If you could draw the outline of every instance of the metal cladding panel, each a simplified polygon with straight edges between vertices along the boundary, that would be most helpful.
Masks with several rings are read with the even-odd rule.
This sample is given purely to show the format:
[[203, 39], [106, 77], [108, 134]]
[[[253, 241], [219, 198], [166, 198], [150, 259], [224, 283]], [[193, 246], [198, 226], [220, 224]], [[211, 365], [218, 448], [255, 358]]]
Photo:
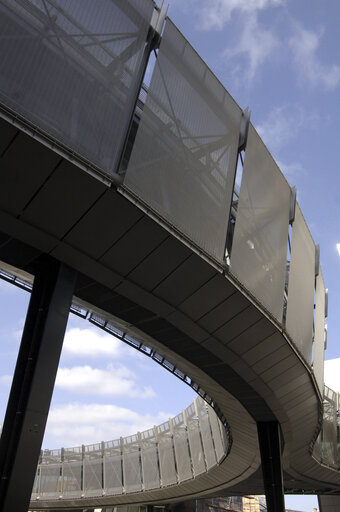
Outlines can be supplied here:
[[152, 441], [143, 441], [141, 454], [142, 458], [143, 478], [143, 484], [145, 490], [152, 489], [160, 487], [160, 478], [158, 461], [158, 457], [157, 446], [154, 438]]
[[159, 451], [159, 458], [160, 466], [161, 480], [162, 486], [172, 485], [177, 483], [177, 477], [175, 463], [175, 457], [172, 437], [170, 433], [163, 433], [159, 435], [158, 449]]
[[167, 20], [141, 119], [124, 181], [124, 187], [138, 197], [170, 224], [219, 262], [223, 261], [229, 214], [237, 156], [241, 110], [198, 55], [171, 21]]
[[324, 402], [324, 411], [322, 429], [322, 441], [321, 446], [322, 458], [322, 462], [323, 462], [336, 468], [339, 464], [337, 450], [337, 411], [336, 400], [326, 399]]
[[297, 203], [292, 232], [292, 240], [290, 270], [289, 274], [286, 325], [286, 329], [288, 333], [308, 364], [311, 364], [312, 348], [313, 326], [314, 296], [315, 266], [315, 245], [301, 211]]
[[58, 492], [60, 495], [61, 491], [62, 480], [61, 473], [61, 463], [56, 464], [42, 464], [40, 474], [40, 489], [39, 496], [44, 497], [55, 496]]
[[199, 422], [201, 433], [207, 469], [208, 470], [216, 465], [216, 456], [212, 436], [211, 428], [208, 414], [207, 407], [205, 403], [200, 401], [198, 409], [199, 417]]
[[43, 131], [107, 173], [112, 171], [128, 109], [132, 97], [136, 76], [144, 49], [153, 9], [153, 1], [131, 0], [127, 2], [104, 0], [97, 2], [90, 0], [57, 0], [53, 2], [42, 0], [2, 0], [0, 10], [0, 101]]
[[126, 492], [134, 492], [142, 490], [142, 472], [140, 454], [140, 449], [138, 445], [134, 445], [126, 446], [125, 444], [123, 452], [123, 463], [124, 481], [124, 485]]
[[194, 476], [204, 473], [206, 470], [205, 466], [204, 453], [202, 445], [201, 436], [199, 426], [198, 419], [192, 418], [188, 420], [188, 435], [193, 468]]
[[216, 454], [218, 463], [225, 455], [226, 449], [225, 451], [224, 441], [221, 435], [220, 421], [212, 408], [208, 406], [208, 411], [209, 417], [213, 438]]
[[239, 200], [237, 209], [236, 222], [231, 253], [231, 262], [230, 271], [258, 300], [280, 323], [282, 322], [288, 234], [290, 199], [291, 194], [290, 187], [261, 139], [251, 124], [249, 130]]
[[[193, 478], [189, 448], [189, 442], [186, 428], [183, 421], [183, 415], [182, 413], [173, 420], [174, 437], [173, 437], [175, 453], [177, 470], [179, 482], [181, 482]], [[176, 422], [177, 419], [180, 419], [181, 421]]]
[[325, 338], [325, 287], [320, 264], [319, 267], [319, 273], [316, 279], [316, 295], [315, 318], [314, 345], [314, 352], [313, 371], [321, 393], [323, 392], [324, 380], [324, 360]]
[[62, 488], [64, 497], [73, 498], [80, 498], [82, 493], [82, 465], [81, 461], [71, 462], [66, 462], [66, 460], [63, 464], [63, 483]]
[[84, 462], [84, 466], [83, 470], [84, 474], [84, 494], [87, 496], [97, 496], [102, 494], [103, 484], [103, 464], [101, 456], [101, 453], [98, 453], [97, 458], [91, 457], [86, 456]]
[[123, 493], [122, 472], [122, 457], [120, 453], [115, 455], [116, 454], [109, 455], [105, 453], [104, 461], [105, 467], [105, 489], [106, 493], [114, 495]]

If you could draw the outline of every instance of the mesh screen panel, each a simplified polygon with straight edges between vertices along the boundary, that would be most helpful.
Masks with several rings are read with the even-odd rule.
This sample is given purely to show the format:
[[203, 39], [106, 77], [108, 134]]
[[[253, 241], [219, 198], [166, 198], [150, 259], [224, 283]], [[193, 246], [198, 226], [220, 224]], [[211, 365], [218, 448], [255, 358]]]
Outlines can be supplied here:
[[337, 466], [338, 462], [337, 449], [337, 410], [335, 401], [328, 399], [324, 401], [324, 412], [322, 430], [322, 461], [328, 464], [333, 466]]
[[68, 497], [80, 497], [82, 493], [82, 465], [81, 461], [71, 462], [64, 461], [63, 466], [63, 496]]
[[115, 453], [109, 454], [105, 453], [104, 461], [105, 467], [105, 489], [108, 494], [120, 494], [123, 492], [122, 475], [122, 458], [120, 453]]
[[314, 355], [313, 368], [315, 377], [321, 392], [323, 392], [324, 378], [324, 365], [325, 319], [325, 288], [321, 268], [319, 265], [319, 273], [316, 280], [316, 296], [315, 319], [314, 348]]
[[141, 120], [124, 181], [124, 186], [145, 202], [164, 219], [219, 262], [223, 260], [229, 213], [237, 155], [241, 110], [171, 21], [167, 20]]
[[213, 437], [216, 454], [217, 459], [218, 463], [224, 456], [225, 454], [225, 449], [221, 435], [221, 431], [219, 425], [219, 420], [216, 414], [212, 408], [208, 406], [208, 411], [211, 428]]
[[159, 472], [158, 459], [157, 446], [155, 440], [151, 441], [142, 441], [142, 451], [141, 453], [142, 457], [143, 479], [144, 489], [152, 489], [160, 487], [160, 477]]
[[208, 470], [216, 464], [216, 456], [212, 438], [210, 423], [206, 404], [202, 401], [198, 407], [199, 417], [199, 422], [201, 433], [206, 463]]
[[182, 423], [181, 425], [174, 425], [174, 445], [176, 461], [177, 468], [178, 478], [180, 482], [193, 478], [191, 466], [191, 462], [189, 450], [189, 442], [187, 432], [185, 427]]
[[231, 272], [265, 307], [281, 324], [282, 321], [284, 288], [289, 221], [290, 188], [284, 177], [259, 136], [252, 125], [250, 124], [244, 164], [231, 256]]
[[160, 469], [162, 486], [171, 485], [177, 483], [177, 478], [175, 464], [173, 444], [172, 439], [170, 434], [159, 434], [158, 448], [159, 454]]
[[204, 454], [201, 439], [198, 420], [197, 419], [191, 418], [188, 422], [188, 434], [193, 467], [194, 477], [206, 471], [205, 466]]
[[51, 495], [60, 494], [61, 492], [61, 486], [62, 482], [61, 473], [61, 463], [57, 464], [51, 464], [41, 465], [40, 488], [40, 495], [47, 497]]
[[106, 0], [95, 2], [87, 0], [2, 0], [0, 7], [0, 101], [27, 119], [46, 133], [71, 149], [107, 173], [111, 172], [134, 83], [143, 51], [153, 9], [152, 1], [132, 0], [125, 2]]
[[123, 456], [124, 485], [126, 492], [131, 492], [140, 491], [142, 488], [142, 471], [140, 457], [140, 450], [138, 445], [124, 445]]
[[315, 265], [315, 246], [299, 206], [297, 203], [296, 207], [295, 218], [292, 229], [292, 237], [291, 258], [288, 288], [286, 327], [288, 333], [308, 364], [311, 364], [313, 325], [314, 295]]
[[102, 494], [102, 490], [103, 464], [101, 454], [100, 452], [96, 454], [92, 453], [91, 456], [86, 455], [84, 462], [84, 490], [86, 496], [97, 496]]

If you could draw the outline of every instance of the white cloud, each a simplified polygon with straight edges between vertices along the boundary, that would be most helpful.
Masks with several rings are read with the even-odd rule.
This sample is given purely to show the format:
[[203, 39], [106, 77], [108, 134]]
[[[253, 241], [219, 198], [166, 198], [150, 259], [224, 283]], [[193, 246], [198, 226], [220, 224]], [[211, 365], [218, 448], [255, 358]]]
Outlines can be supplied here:
[[340, 257], [340, 243], [336, 244], [336, 247], [339, 255]]
[[117, 339], [113, 336], [100, 331], [99, 328], [71, 328], [66, 333], [63, 346], [63, 356], [70, 357], [85, 357], [96, 358], [100, 357], [119, 358], [123, 356], [127, 349], [123, 342]]
[[[306, 172], [305, 168], [298, 162], [296, 162], [286, 163], [280, 160], [276, 160], [276, 162], [278, 166], [284, 175], [291, 186], [295, 185], [294, 184], [295, 179], [296, 180], [298, 176], [305, 174]], [[299, 198], [301, 199], [300, 195], [299, 193]]]
[[316, 117], [311, 115], [307, 116], [301, 106], [293, 104], [283, 105], [284, 106], [275, 107], [261, 123], [256, 125], [256, 129], [263, 140], [270, 150], [274, 153], [280, 150], [297, 135], [302, 127], [306, 126], [308, 120], [308, 126], [313, 122]]
[[[241, 55], [245, 56], [248, 61], [248, 64], [242, 68], [245, 75], [244, 79], [250, 82], [253, 80], [259, 68], [272, 54], [278, 45], [278, 41], [272, 32], [259, 25], [256, 12], [253, 12], [247, 16], [244, 23], [239, 41], [234, 48], [227, 48], [223, 54], [228, 60], [232, 59]], [[236, 65], [233, 72], [234, 78], [240, 73], [241, 67]]]
[[324, 367], [324, 376], [325, 384], [333, 390], [333, 391], [340, 392], [340, 358], [336, 358], [334, 359], [326, 360]]
[[9, 375], [2, 375], [4, 376], [0, 376], [0, 386], [6, 387], [10, 387], [10, 386], [12, 382], [13, 377]]
[[84, 366], [77, 366], [70, 368], [59, 368], [56, 380], [56, 387], [69, 391], [86, 395], [109, 396], [121, 396], [136, 397], [144, 399], [154, 397], [156, 394], [152, 387], [146, 386], [139, 387], [136, 382], [136, 375], [124, 366], [118, 366], [108, 365], [106, 369], [93, 368], [88, 365]]
[[300, 24], [295, 23], [295, 32], [289, 42], [294, 55], [294, 59], [300, 74], [306, 80], [313, 85], [321, 85], [327, 90], [333, 89], [339, 85], [340, 81], [340, 65], [324, 66], [317, 57], [317, 50], [320, 44], [322, 33], [316, 33], [303, 28]]
[[239, 11], [244, 14], [252, 14], [264, 9], [271, 7], [275, 7], [283, 4], [286, 0], [215, 0], [205, 1], [207, 0], [197, 2], [196, 0], [195, 5], [195, 9], [199, 16], [200, 22], [200, 28], [205, 30], [216, 29], [222, 29], [225, 24], [229, 21], [234, 11]]
[[[70, 403], [68, 404], [54, 407], [49, 414], [46, 431], [46, 437], [49, 443], [53, 443], [48, 448], [57, 448], [61, 446], [68, 447], [81, 444], [87, 444], [110, 440], [129, 435], [145, 430], [166, 421], [172, 414], [160, 412], [155, 415], [147, 414], [140, 414], [129, 409], [111, 405]], [[46, 447], [46, 440], [44, 444]]]

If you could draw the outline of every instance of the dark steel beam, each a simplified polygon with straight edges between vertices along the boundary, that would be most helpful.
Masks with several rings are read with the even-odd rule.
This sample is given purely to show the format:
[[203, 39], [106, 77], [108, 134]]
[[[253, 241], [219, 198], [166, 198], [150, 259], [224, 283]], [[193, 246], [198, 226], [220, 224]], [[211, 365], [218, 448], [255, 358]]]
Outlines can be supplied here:
[[285, 512], [283, 478], [281, 460], [281, 454], [282, 448], [280, 427], [277, 421], [271, 422], [257, 422], [258, 435], [261, 458], [262, 473], [263, 477], [268, 512]]
[[5, 512], [26, 512], [29, 504], [52, 395], [75, 283], [76, 271], [48, 257], [42, 259], [35, 277], [12, 384], [2, 434], [0, 440], [0, 511]]

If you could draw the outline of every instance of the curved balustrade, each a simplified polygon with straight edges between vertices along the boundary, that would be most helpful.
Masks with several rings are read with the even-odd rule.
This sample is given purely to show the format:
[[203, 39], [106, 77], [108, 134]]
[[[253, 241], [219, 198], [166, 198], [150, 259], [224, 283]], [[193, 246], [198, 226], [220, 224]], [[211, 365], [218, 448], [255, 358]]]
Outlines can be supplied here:
[[[199, 344], [217, 343], [217, 360], [226, 362], [224, 348], [238, 359], [237, 375], [248, 390], [247, 369], [252, 371], [249, 387], [253, 384], [259, 400], [271, 417], [278, 413], [289, 444], [289, 424], [301, 412], [298, 393], [289, 395], [289, 400], [297, 398], [293, 414], [279, 392], [286, 386], [284, 369], [275, 383], [275, 365], [281, 353], [261, 345], [263, 359], [270, 358], [270, 364], [256, 367], [257, 345], [251, 346], [252, 332], [243, 337], [235, 334], [237, 346], [232, 347], [233, 326], [231, 317], [225, 324], [218, 316], [209, 323], [200, 320], [228, 299], [224, 293], [227, 286], [240, 295], [257, 321], [260, 317], [268, 327], [269, 336], [258, 340], [265, 345], [272, 336], [278, 347], [282, 344], [289, 369], [302, 366], [307, 392], [312, 400], [309, 440], [300, 438], [306, 458], [318, 429], [318, 410], [323, 392], [323, 374], [327, 296], [319, 259], [319, 254], [294, 193], [248, 118], [173, 23], [167, 18], [163, 34], [155, 37], [155, 12], [152, 0], [103, 1], [100, 9], [94, 9], [92, 0], [3, 0], [0, 7], [0, 39], [3, 54], [0, 60], [0, 96], [2, 116], [24, 129], [55, 150], [84, 169], [85, 160], [93, 173], [108, 182], [122, 183], [110, 198], [119, 205], [123, 196], [138, 207], [116, 238], [109, 238], [112, 215], [105, 218], [108, 241], [97, 254], [83, 244], [84, 233], [88, 233], [86, 222], [101, 199], [94, 199], [79, 210], [71, 225], [59, 230], [49, 225], [44, 229], [54, 237], [50, 253], [97, 281], [102, 271], [117, 272], [120, 279], [101, 283], [133, 302], [138, 287], [138, 307], [150, 295], [157, 303], [149, 302], [142, 313], [160, 321], [162, 330], [171, 325], [189, 337], [194, 351]], [[220, 463], [230, 447], [226, 435], [214, 413], [200, 399], [183, 414], [158, 427], [134, 436], [98, 445], [44, 453], [37, 472], [33, 499], [75, 498], [133, 493], [175, 485], [204, 473]], [[325, 388], [323, 429], [314, 447], [314, 457], [325, 464], [338, 468], [338, 398]], [[172, 265], [184, 245], [210, 265], [208, 270], [219, 274], [207, 300], [210, 309], [200, 312], [194, 296], [202, 284], [197, 275], [189, 277], [180, 255], [176, 280], [166, 279], [177, 271]], [[33, 210], [23, 208], [26, 203], [16, 205], [19, 221], [44, 232], [40, 222], [42, 214], [34, 210], [29, 198], [38, 199], [39, 182], [26, 200]], [[152, 41], [157, 57], [145, 98], [138, 104], [138, 95]], [[166, 261], [164, 268], [143, 272], [143, 264], [156, 247]], [[182, 296], [173, 292], [182, 278], [184, 288], [192, 278], [198, 285]], [[179, 249], [168, 250], [165, 241], [168, 232], [183, 243]], [[240, 189], [235, 187], [239, 159], [244, 165]], [[88, 225], [104, 224], [100, 206]], [[126, 254], [136, 253], [139, 257], [125, 266]], [[172, 316], [167, 308], [158, 309], [158, 301], [173, 308]], [[117, 225], [124, 224], [116, 205]], [[139, 222], [142, 212], [152, 218]], [[117, 281], [126, 285], [125, 291], [119, 291]], [[212, 298], [222, 290], [220, 303]], [[293, 445], [296, 468], [299, 455]], [[147, 332], [143, 318], [137, 319]], [[183, 380], [193, 383], [183, 372]], [[125, 236], [136, 236], [125, 243]], [[222, 308], [222, 318], [229, 312]], [[251, 411], [251, 397], [247, 407]]]
[[44, 450], [41, 456], [33, 489], [32, 500], [67, 499], [125, 494], [163, 488], [190, 480], [210, 470], [224, 459], [230, 448], [230, 441], [222, 424], [213, 410], [200, 398], [196, 398], [194, 402], [179, 414], [165, 423], [137, 434], [106, 442], [72, 448], [63, 448], [59, 450]]

